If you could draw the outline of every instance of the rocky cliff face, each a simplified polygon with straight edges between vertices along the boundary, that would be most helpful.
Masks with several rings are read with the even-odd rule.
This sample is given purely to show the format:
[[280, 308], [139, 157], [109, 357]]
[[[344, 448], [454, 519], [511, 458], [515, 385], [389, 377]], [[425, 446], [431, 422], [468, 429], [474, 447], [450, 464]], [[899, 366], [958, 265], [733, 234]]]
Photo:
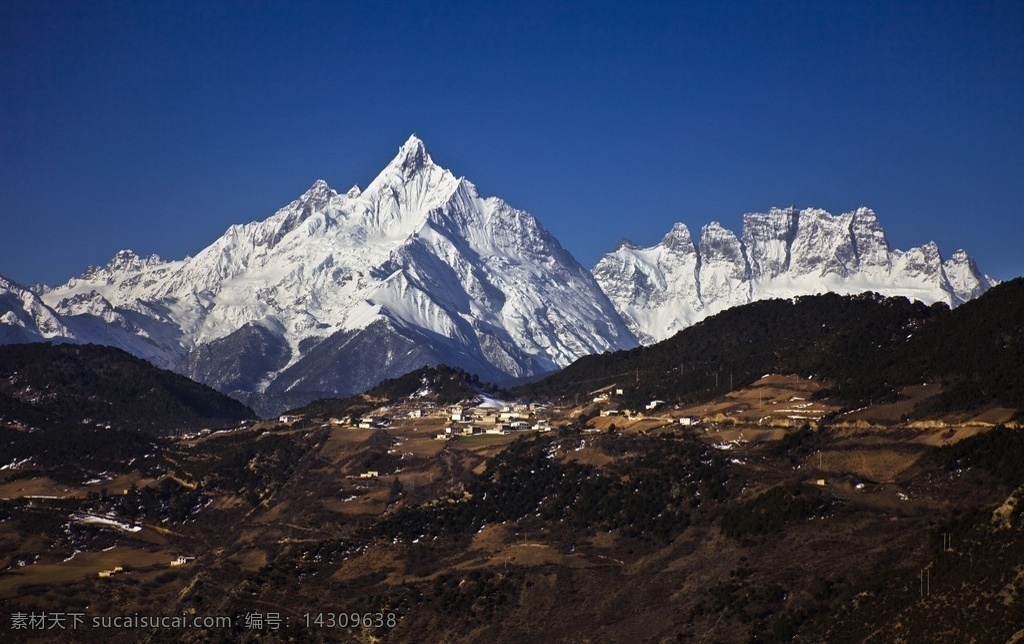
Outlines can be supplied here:
[[934, 242], [906, 251], [891, 249], [874, 212], [866, 208], [835, 216], [823, 210], [789, 208], [745, 215], [741, 237], [714, 222], [702, 228], [700, 240], [695, 246], [686, 227], [678, 223], [660, 243], [644, 249], [625, 241], [601, 259], [592, 272], [641, 343], [660, 341], [703, 318], [730, 307], [762, 299], [828, 292], [847, 294], [874, 290], [885, 295], [901, 295], [929, 303], [941, 301], [953, 306], [978, 296], [996, 282], [983, 274], [962, 249], [944, 261]]

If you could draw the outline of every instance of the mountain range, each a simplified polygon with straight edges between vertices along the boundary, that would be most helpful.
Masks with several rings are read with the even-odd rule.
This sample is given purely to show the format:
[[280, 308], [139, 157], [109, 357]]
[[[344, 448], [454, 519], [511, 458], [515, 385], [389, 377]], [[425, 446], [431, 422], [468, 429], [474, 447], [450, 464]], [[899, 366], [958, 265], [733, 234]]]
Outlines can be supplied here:
[[940, 301], [954, 307], [981, 294], [996, 283], [978, 270], [973, 260], [961, 249], [944, 261], [934, 241], [905, 252], [891, 248], [874, 212], [866, 207], [836, 217], [823, 210], [788, 208], [744, 215], [741, 237], [714, 222], [703, 227], [699, 242], [695, 243], [687, 227], [679, 222], [658, 244], [644, 249], [623, 239], [614, 251], [601, 258], [593, 272], [602, 288], [643, 345], [663, 340], [700, 320], [731, 307], [765, 299], [824, 293], [852, 294], [871, 291], [890, 296], [903, 296], [930, 304]]
[[741, 237], [712, 222], [695, 245], [686, 226], [678, 223], [658, 245], [643, 249], [625, 240], [588, 272], [533, 216], [494, 197], [483, 198], [473, 184], [434, 163], [422, 141], [413, 135], [365, 190], [335, 191], [322, 181], [267, 219], [233, 227], [193, 257], [171, 261], [121, 251], [104, 267], [93, 267], [61, 286], [23, 286], [0, 277], [0, 344], [51, 340], [111, 345], [229, 393], [265, 415], [325, 396], [349, 395], [427, 364], [444, 363], [495, 381], [525, 378], [557, 370], [581, 357], [656, 342], [722, 309], [761, 299], [813, 293], [873, 291], [955, 306], [980, 294], [994, 284], [962, 250], [944, 261], [934, 242], [905, 252], [891, 249], [873, 212], [865, 208], [836, 217], [820, 210], [778, 210], [746, 216]]

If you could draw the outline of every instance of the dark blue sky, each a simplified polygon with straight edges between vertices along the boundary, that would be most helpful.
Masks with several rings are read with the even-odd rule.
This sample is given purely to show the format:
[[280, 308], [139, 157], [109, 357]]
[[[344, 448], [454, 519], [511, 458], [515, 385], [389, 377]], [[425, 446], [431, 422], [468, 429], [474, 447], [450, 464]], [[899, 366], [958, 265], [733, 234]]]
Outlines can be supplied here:
[[338, 2], [0, 2], [0, 273], [23, 282], [60, 282], [124, 248], [176, 259], [200, 250], [232, 224], [264, 219], [322, 177], [339, 191], [369, 182], [413, 131], [425, 140], [436, 162], [536, 216], [589, 268], [623, 236], [651, 245], [680, 220], [695, 233], [713, 218], [738, 232], [742, 214], [775, 206], [819, 206], [836, 213], [867, 205], [875, 209], [893, 245], [902, 249], [935, 239], [946, 256], [961, 246], [977, 258], [983, 271], [1003, 279], [1024, 274], [1024, 7], [1023, 2], [646, 2], [642, 3]]

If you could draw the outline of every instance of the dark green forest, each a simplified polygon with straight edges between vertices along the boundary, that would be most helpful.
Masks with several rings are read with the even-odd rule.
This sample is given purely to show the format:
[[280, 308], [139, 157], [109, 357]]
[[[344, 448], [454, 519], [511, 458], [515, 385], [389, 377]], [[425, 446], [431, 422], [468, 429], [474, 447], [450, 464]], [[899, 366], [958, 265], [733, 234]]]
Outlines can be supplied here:
[[626, 389], [625, 406], [637, 408], [654, 398], [674, 402], [700, 402], [748, 385], [767, 373], [784, 373], [818, 377], [834, 383], [828, 394], [850, 405], [895, 400], [901, 387], [928, 381], [946, 384], [938, 409], [921, 411], [951, 411], [972, 409], [992, 404], [1024, 409], [1024, 279], [1019, 278], [993, 288], [979, 298], [951, 311], [943, 305], [928, 306], [902, 298], [885, 298], [873, 293], [851, 296], [829, 294], [800, 297], [790, 300], [768, 300], [730, 309], [697, 324], [656, 345], [582, 358], [555, 375], [513, 390], [518, 396], [572, 398], [615, 383]]
[[212, 389], [173, 372], [159, 369], [143, 360], [111, 346], [37, 343], [0, 346], [0, 422], [33, 428], [78, 427], [87, 426], [134, 430], [154, 435], [162, 435], [184, 430], [226, 426], [255, 418], [254, 413], [242, 404]]

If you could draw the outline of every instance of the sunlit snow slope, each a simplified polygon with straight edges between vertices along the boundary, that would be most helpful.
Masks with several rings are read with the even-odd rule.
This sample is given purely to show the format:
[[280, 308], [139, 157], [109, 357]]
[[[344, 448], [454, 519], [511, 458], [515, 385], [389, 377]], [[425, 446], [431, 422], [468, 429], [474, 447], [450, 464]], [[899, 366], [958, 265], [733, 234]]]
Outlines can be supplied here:
[[600, 260], [592, 272], [640, 341], [646, 344], [666, 339], [687, 326], [730, 307], [758, 300], [830, 292], [849, 294], [872, 291], [891, 296], [904, 296], [928, 303], [941, 302], [954, 306], [978, 296], [997, 282], [980, 272], [972, 259], [961, 249], [944, 261], [933, 242], [905, 251], [891, 249], [873, 211], [863, 208], [836, 217], [820, 209], [799, 210], [792, 208], [744, 215], [742, 238], [715, 222], [703, 227], [699, 243], [695, 244], [686, 226], [678, 223], [658, 244], [643, 249], [625, 240]]
[[[420, 140], [411, 136], [394, 159], [364, 191], [354, 188], [341, 195], [319, 180], [302, 196], [264, 221], [235, 226], [194, 257], [171, 263], [122, 251], [106, 267], [93, 269], [61, 286], [43, 290], [42, 299], [74, 333], [69, 339], [112, 343], [270, 410], [326, 395], [348, 394], [429, 363], [445, 362], [493, 379], [527, 376], [554, 370], [585, 354], [635, 346], [636, 340], [592, 277], [531, 215], [494, 198], [482, 198], [473, 184], [434, 163]], [[119, 325], [113, 337], [97, 320]], [[272, 401], [262, 405], [256, 394], [263, 394]], [[79, 321], [77, 326], [66, 323], [69, 315]]]

